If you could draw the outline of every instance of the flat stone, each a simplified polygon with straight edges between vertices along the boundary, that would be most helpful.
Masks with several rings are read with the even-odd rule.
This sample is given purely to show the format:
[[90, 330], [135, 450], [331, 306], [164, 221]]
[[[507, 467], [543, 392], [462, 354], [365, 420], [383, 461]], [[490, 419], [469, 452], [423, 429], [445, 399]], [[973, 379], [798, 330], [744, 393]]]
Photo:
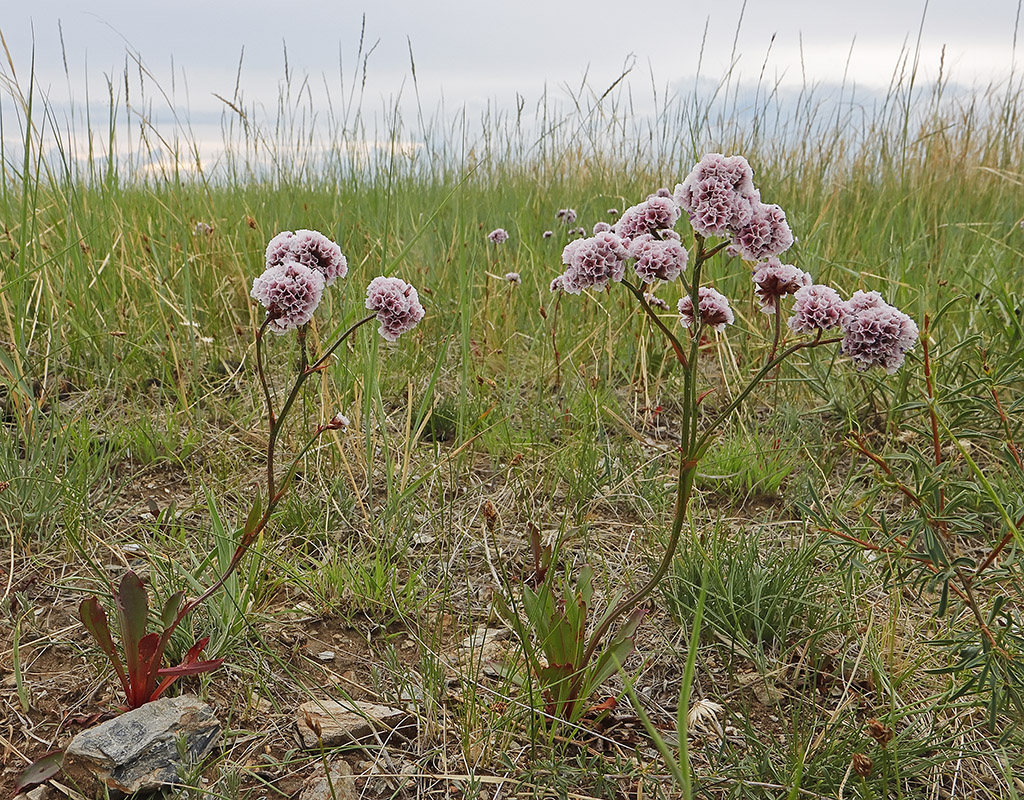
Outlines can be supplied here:
[[199, 761], [206, 757], [218, 742], [222, 728], [211, 707], [190, 694], [172, 698], [162, 698], [125, 713], [77, 735], [67, 749], [63, 764], [65, 775], [83, 784], [90, 785], [94, 782], [128, 794], [141, 791], [151, 791], [165, 784], [177, 782], [182, 764], [178, 746], [179, 738], [184, 737], [187, 759], [191, 762]]
[[373, 733], [392, 730], [408, 718], [407, 712], [386, 706], [360, 701], [345, 703], [328, 700], [312, 700], [300, 705], [296, 711], [297, 725], [304, 747], [311, 748], [318, 747], [320, 743], [328, 747], [342, 744], [357, 743], [371, 737]]
[[305, 783], [298, 800], [358, 800], [359, 796], [350, 766], [344, 760], [338, 760], [330, 765], [330, 776], [323, 774], [322, 764], [318, 769]]

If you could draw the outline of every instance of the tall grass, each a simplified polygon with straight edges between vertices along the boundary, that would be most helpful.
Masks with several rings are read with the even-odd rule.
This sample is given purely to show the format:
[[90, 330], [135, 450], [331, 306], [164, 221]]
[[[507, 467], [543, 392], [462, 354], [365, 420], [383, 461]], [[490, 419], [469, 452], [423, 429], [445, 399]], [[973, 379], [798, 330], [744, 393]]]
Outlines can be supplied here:
[[[250, 365], [258, 312], [247, 296], [268, 239], [282, 229], [315, 228], [340, 242], [352, 268], [347, 285], [327, 297], [313, 336], [325, 340], [358, 312], [366, 279], [396, 273], [418, 286], [429, 317], [400, 349], [363, 337], [332, 366], [301, 413], [316, 421], [344, 409], [359, 435], [328, 441], [308, 456], [298, 497], [276, 520], [278, 535], [209, 620], [225, 652], [251, 631], [240, 622], [279, 604], [311, 603], [317, 613], [378, 614], [389, 622], [450, 616], [470, 628], [490, 611], [479, 582], [494, 566], [480, 539], [479, 503], [493, 499], [509, 532], [534, 524], [578, 555], [600, 563], [599, 592], [643, 573], [666, 512], [665, 478], [678, 385], [670, 363], [615, 293], [561, 305], [549, 291], [566, 238], [554, 212], [571, 205], [586, 228], [684, 176], [703, 152], [744, 153], [800, 239], [788, 256], [816, 277], [846, 291], [873, 288], [920, 320], [927, 311], [959, 431], [982, 449], [1021, 439], [1024, 230], [1024, 96], [1019, 78], [976, 92], [959, 91], [946, 79], [923, 87], [908, 53], [885, 94], [873, 96], [851, 86], [800, 88], [699, 79], [692, 90], [659, 90], [648, 100], [634, 75], [508, 109], [491, 106], [476, 120], [465, 111], [408, 112], [408, 97], [367, 109], [359, 71], [321, 89], [289, 72], [269, 114], [237, 90], [222, 103], [219, 147], [210, 148], [135, 53], [102, 102], [56, 108], [10, 63], [0, 74], [6, 96], [0, 102], [0, 384], [4, 435], [0, 446], [0, 521], [19, 570], [63, 560], [93, 574], [126, 558], [120, 546], [140, 540], [149, 556], [188, 547], [187, 578], [198, 581], [258, 478], [253, 435], [263, 416]], [[886, 381], [814, 356], [788, 367], [733, 431], [723, 463], [780, 439], [786, 457], [724, 494], [712, 485], [699, 512], [719, 520], [730, 503], [746, 518], [803, 528], [799, 499], [826, 497], [855, 509], [863, 477], [837, 444], [847, 429], [892, 441], [921, 414], [917, 354], [905, 373]], [[708, 599], [709, 632], [788, 653], [786, 634], [805, 627], [829, 598], [853, 597], [866, 579], [830, 568], [809, 602], [784, 603], [786, 556], [717, 539]], [[848, 705], [822, 719], [810, 689], [781, 748], [762, 740], [730, 762], [795, 792], [804, 773], [815, 791], [835, 793], [861, 721]], [[917, 721], [907, 734], [910, 767], [886, 766], [910, 794], [918, 775], [945, 764], [928, 732]], [[761, 354], [757, 336], [719, 343], [714, 358], [724, 384]], [[938, 684], [905, 691], [905, 671], [881, 694], [909, 717], [938, 715], [924, 696]], [[138, 505], [156, 476], [170, 486], [181, 516], [139, 520]], [[724, 259], [715, 265], [715, 286], [730, 296], [748, 296], [749, 273], [741, 263]], [[739, 592], [730, 565], [770, 575], [772, 606]], [[1007, 420], [967, 409], [983, 376], [1002, 393]], [[725, 769], [728, 745], [694, 756], [695, 769]], [[695, 578], [681, 567], [672, 613], [684, 613]], [[736, 307], [738, 325], [757, 331], [762, 319], [752, 302]], [[770, 433], [761, 429], [759, 414], [769, 405], [787, 411]], [[1021, 502], [1009, 470], [994, 479], [1011, 504]], [[282, 370], [294, 355], [283, 338], [268, 349]], [[512, 234], [501, 248], [487, 244], [486, 231], [501, 226]], [[780, 496], [770, 510], [744, 507], [763, 493]], [[463, 718], [486, 713], [489, 694], [479, 704], [459, 708]], [[801, 571], [816, 567], [817, 550], [801, 554]], [[424, 671], [437, 669], [438, 653], [423, 651]], [[510, 536], [503, 555], [515, 559], [521, 545]], [[884, 635], [907, 623], [896, 609]], [[499, 280], [507, 270], [521, 273], [518, 287]], [[525, 724], [513, 706], [500, 724]], [[204, 491], [219, 497], [212, 523]], [[737, 784], [736, 796], [765, 796]]]

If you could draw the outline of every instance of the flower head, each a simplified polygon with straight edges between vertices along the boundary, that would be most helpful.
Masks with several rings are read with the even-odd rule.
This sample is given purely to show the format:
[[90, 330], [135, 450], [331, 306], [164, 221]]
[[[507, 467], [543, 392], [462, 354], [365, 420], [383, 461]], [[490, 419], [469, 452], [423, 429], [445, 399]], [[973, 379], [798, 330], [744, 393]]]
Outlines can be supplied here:
[[564, 208], [557, 211], [556, 217], [566, 225], [571, 225], [577, 220], [577, 213], [575, 209], [569, 208]]
[[794, 332], [801, 333], [830, 330], [839, 326], [846, 315], [845, 306], [839, 294], [833, 288], [823, 285], [814, 284], [801, 287], [796, 291], [792, 315], [788, 321], [788, 325]]
[[202, 221], [200, 221], [195, 223], [193, 230], [193, 235], [198, 236], [208, 236], [213, 233], [214, 229], [211, 225]]
[[272, 265], [253, 281], [251, 296], [267, 309], [269, 317], [268, 328], [276, 333], [281, 334], [308, 323], [320, 301], [325, 287], [325, 280], [322, 273], [295, 261]]
[[887, 305], [879, 292], [875, 291], [866, 292], [857, 290], [845, 304], [844, 310], [846, 314], [853, 316], [871, 308], [881, 308]]
[[508, 240], [509, 236], [508, 232], [504, 229], [498, 228], [489, 233], [487, 236], [488, 240], [496, 244], [501, 244]]
[[504, 280], [512, 284], [516, 284], [517, 285], [521, 283], [521, 275], [517, 272], [510, 271], [503, 276]]
[[418, 299], [417, 291], [413, 286], [398, 278], [381, 276], [373, 279], [367, 287], [365, 308], [377, 311], [377, 319], [380, 324], [379, 334], [388, 341], [395, 341], [399, 336], [415, 327], [424, 316], [425, 312]]
[[344, 278], [348, 270], [347, 261], [338, 245], [320, 232], [301, 229], [294, 232], [283, 231], [271, 239], [266, 249], [266, 265], [269, 267], [289, 261], [295, 261], [319, 272], [324, 276], [326, 286], [330, 286], [338, 278]]
[[[701, 324], [709, 326], [720, 332], [729, 324], [734, 324], [734, 315], [725, 296], [710, 287], [699, 287], [699, 311], [701, 318]], [[680, 315], [680, 324], [687, 329], [693, 325], [694, 319], [692, 299], [691, 295], [685, 295], [678, 302], [677, 308]]]
[[688, 253], [678, 240], [670, 239], [662, 240], [648, 234], [632, 239], [628, 246], [629, 253], [635, 260], [634, 269], [639, 279], [644, 283], [651, 283], [656, 280], [673, 281], [687, 265]]
[[755, 292], [761, 304], [761, 312], [772, 314], [776, 312], [780, 298], [786, 295], [795, 294], [800, 288], [812, 285], [812, 279], [809, 273], [803, 271], [792, 265], [784, 264], [777, 258], [773, 256], [755, 266], [752, 278], [755, 285]]
[[617, 222], [614, 229], [617, 234], [624, 239], [631, 239], [638, 236], [672, 228], [678, 220], [681, 212], [679, 206], [674, 199], [655, 195], [643, 202], [625, 210]]
[[656, 192], [652, 196], [667, 198], [672, 197], [672, 193], [667, 187], [662, 187], [656, 190]]
[[542, 237], [543, 238], [547, 239], [552, 237], [553, 235], [553, 231], [549, 230], [547, 230], [543, 232]]
[[351, 425], [349, 418], [340, 412], [337, 412], [327, 424], [325, 428], [332, 430], [341, 430], [343, 433]]
[[612, 232], [603, 232], [589, 238], [572, 241], [563, 250], [562, 259], [567, 268], [562, 277], [561, 289], [572, 294], [578, 294], [584, 289], [592, 287], [600, 289], [605, 287], [609, 281], [621, 282], [625, 269], [625, 262], [629, 254], [621, 239]]
[[693, 169], [680, 185], [676, 186], [674, 196], [679, 205], [689, 214], [694, 231], [705, 236], [720, 236], [739, 230], [751, 220], [755, 202], [759, 202], [759, 195], [753, 183], [753, 172], [745, 158], [712, 153], [705, 156]]
[[595, 234], [612, 230], [612, 226], [608, 223], [603, 221], [598, 221], [593, 227], [592, 232]]
[[[619, 214], [619, 210], [616, 208], [609, 208], [606, 212], [609, 216], [613, 217], [617, 217]], [[1024, 225], [1021, 226], [1024, 227]]]
[[918, 339], [919, 333], [917, 326], [910, 317], [892, 306], [884, 304], [870, 306], [854, 313], [848, 313], [841, 324], [845, 333], [841, 346], [841, 352], [853, 359], [861, 370], [880, 365], [889, 373], [895, 372], [904, 363], [906, 352], [912, 348]]
[[563, 275], [556, 276], [550, 283], [549, 290], [552, 292], [558, 292], [563, 290]]
[[753, 204], [753, 213], [749, 222], [734, 232], [733, 242], [739, 252], [746, 260], [755, 260], [770, 256], [776, 256], [788, 249], [794, 243], [794, 238], [783, 211], [778, 205], [769, 205], [758, 202]]

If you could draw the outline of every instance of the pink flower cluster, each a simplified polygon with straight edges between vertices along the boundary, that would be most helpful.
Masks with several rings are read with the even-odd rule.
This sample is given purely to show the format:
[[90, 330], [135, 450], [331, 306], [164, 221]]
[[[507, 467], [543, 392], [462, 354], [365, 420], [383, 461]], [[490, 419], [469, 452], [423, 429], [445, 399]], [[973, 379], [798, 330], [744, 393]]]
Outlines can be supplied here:
[[507, 241], [509, 237], [508, 233], [505, 229], [497, 228], [489, 233], [487, 237], [490, 242], [497, 244], [501, 244]]
[[747, 260], [756, 260], [781, 254], [793, 244], [794, 238], [783, 211], [779, 206], [762, 203], [760, 195], [753, 182], [753, 171], [744, 157], [713, 153], [705, 156], [675, 190], [674, 197], [681, 207], [688, 213], [693, 229], [702, 236], [731, 236], [734, 251]]
[[681, 213], [679, 205], [673, 198], [656, 195], [652, 195], [646, 201], [626, 209], [614, 226], [614, 231], [623, 239], [628, 240], [645, 234], [649, 234], [673, 228], [679, 218]]
[[[702, 324], [712, 327], [718, 332], [724, 331], [726, 325], [734, 324], [734, 315], [726, 297], [711, 287], [700, 287], [698, 291], [698, 307]], [[680, 324], [687, 329], [694, 325], [694, 316], [692, 299], [691, 295], [685, 295], [678, 301], [677, 308], [680, 315]]]
[[419, 301], [417, 291], [413, 286], [398, 278], [381, 276], [373, 279], [367, 288], [365, 304], [366, 308], [377, 312], [377, 319], [380, 324], [379, 333], [387, 341], [395, 341], [399, 336], [415, 327], [424, 316], [425, 312]]
[[753, 213], [749, 222], [734, 232], [733, 243], [741, 256], [747, 260], [755, 260], [769, 256], [775, 256], [787, 250], [794, 243], [794, 237], [786, 219], [784, 211], [777, 205], [769, 205], [758, 202], [753, 205]]
[[761, 311], [770, 314], [777, 312], [779, 299], [785, 295], [794, 294], [801, 288], [812, 284], [812, 279], [809, 273], [805, 272], [794, 266], [781, 263], [778, 258], [772, 256], [755, 266], [752, 278], [755, 285], [755, 292], [761, 304]]
[[268, 328], [279, 335], [308, 323], [322, 298], [324, 288], [347, 274], [347, 262], [338, 245], [319, 232], [310, 230], [282, 231], [270, 240], [265, 252], [266, 264], [263, 274], [254, 279], [250, 295], [267, 309], [269, 317]]
[[642, 283], [652, 283], [657, 280], [674, 281], [685, 268], [688, 260], [688, 253], [678, 240], [670, 238], [662, 240], [648, 233], [629, 240], [627, 247], [630, 256], [635, 259], [634, 268], [636, 274]]
[[841, 345], [841, 352], [851, 358], [861, 370], [878, 365], [891, 374], [899, 369], [905, 361], [906, 354], [918, 340], [919, 332], [915, 322], [907, 315], [884, 301], [879, 293], [858, 291], [844, 303], [836, 291], [826, 286], [810, 285], [796, 291], [793, 314], [788, 323], [791, 329], [799, 333], [823, 331], [841, 327], [844, 334]]
[[725, 156], [715, 152], [704, 157], [675, 189], [674, 197], [679, 204], [690, 216], [692, 226], [697, 233], [706, 236], [721, 236], [744, 227], [753, 217], [753, 203], [759, 200], [759, 195], [754, 186], [752, 168], [743, 156]]
[[578, 294], [584, 289], [592, 287], [602, 289], [611, 281], [622, 281], [625, 269], [625, 261], [630, 256], [621, 239], [612, 232], [602, 232], [592, 237], [573, 241], [566, 245], [563, 251], [562, 260], [566, 268], [561, 278], [560, 288], [567, 293]]
[[266, 263], [268, 267], [294, 261], [320, 272], [324, 277], [326, 286], [330, 286], [338, 278], [344, 278], [348, 271], [347, 261], [339, 246], [320, 232], [301, 229], [296, 231], [283, 231], [271, 239], [266, 248]]
[[796, 333], [810, 333], [816, 331], [826, 331], [839, 327], [846, 314], [845, 306], [838, 292], [826, 285], [812, 284], [796, 290], [792, 316], [788, 322], [789, 327]]
[[254, 279], [251, 296], [268, 310], [269, 317], [268, 328], [279, 335], [309, 322], [322, 297], [325, 285], [324, 274], [295, 261], [269, 265], [263, 274]]
[[[267, 328], [279, 334], [304, 326], [310, 321], [322, 298], [325, 287], [347, 274], [347, 262], [338, 245], [316, 231], [300, 230], [295, 232], [285, 231], [272, 238], [266, 249], [266, 269], [253, 282], [251, 296], [267, 309]], [[373, 280], [367, 290], [366, 307], [377, 311], [381, 336], [393, 342], [399, 335], [415, 326], [425, 315], [414, 288], [400, 279], [379, 277]]]
[[577, 210], [570, 208], [565, 208], [557, 210], [556, 217], [566, 225], [572, 225], [577, 220]]
[[842, 324], [844, 335], [840, 351], [851, 358], [861, 370], [880, 365], [890, 374], [898, 370], [904, 362], [906, 354], [919, 339], [918, 327], [909, 316], [883, 301], [877, 292], [866, 292], [857, 291], [845, 305], [845, 315]]

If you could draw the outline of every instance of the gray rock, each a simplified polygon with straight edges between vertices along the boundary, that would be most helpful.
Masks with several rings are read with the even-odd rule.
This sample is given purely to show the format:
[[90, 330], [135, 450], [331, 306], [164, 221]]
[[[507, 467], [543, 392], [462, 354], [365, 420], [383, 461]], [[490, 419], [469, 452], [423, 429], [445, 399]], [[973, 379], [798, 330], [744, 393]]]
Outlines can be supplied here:
[[359, 796], [351, 769], [347, 762], [340, 760], [331, 764], [329, 778], [323, 774], [322, 767], [307, 780], [298, 800], [357, 800]]
[[362, 741], [374, 733], [393, 729], [407, 719], [408, 714], [404, 711], [368, 702], [354, 701], [346, 704], [328, 700], [312, 700], [299, 706], [296, 713], [298, 729], [304, 746], [308, 748], [318, 747], [320, 742], [326, 747]]
[[100, 725], [79, 734], [72, 740], [65, 754], [63, 770], [72, 779], [87, 785], [96, 782], [127, 794], [156, 789], [162, 785], [179, 781], [179, 770], [182, 765], [178, 744], [179, 738], [184, 737], [187, 759], [191, 762], [199, 761], [209, 754], [220, 738], [221, 726], [210, 706], [189, 695], [173, 698], [162, 698], [125, 713]]

